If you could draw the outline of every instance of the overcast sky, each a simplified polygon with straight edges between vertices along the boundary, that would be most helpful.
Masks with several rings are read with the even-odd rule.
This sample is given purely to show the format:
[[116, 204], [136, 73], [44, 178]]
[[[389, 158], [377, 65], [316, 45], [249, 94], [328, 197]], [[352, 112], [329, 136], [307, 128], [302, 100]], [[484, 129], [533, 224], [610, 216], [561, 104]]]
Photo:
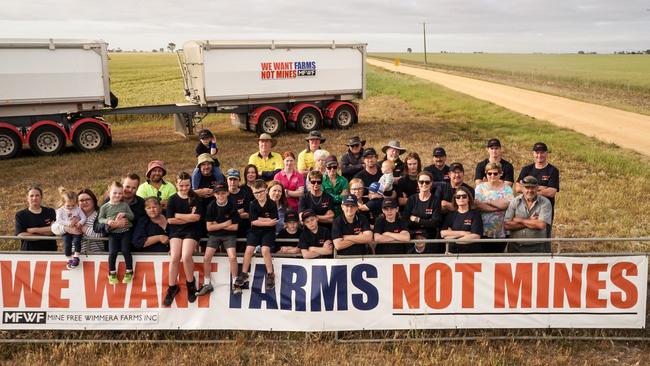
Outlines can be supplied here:
[[650, 49], [650, 0], [434, 0], [424, 1], [402, 0], [331, 0], [312, 3], [298, 0], [236, 1], [174, 0], [25, 0], [4, 2], [0, 10], [0, 38], [79, 38], [104, 39], [112, 48], [152, 50], [174, 42], [179, 46], [191, 39], [265, 39], [302, 40], [309, 39], [366, 42], [370, 51], [405, 51], [408, 46], [416, 52], [422, 52], [422, 21], [427, 23], [427, 50], [433, 52], [444, 50], [459, 52], [575, 52], [579, 50], [603, 52]]

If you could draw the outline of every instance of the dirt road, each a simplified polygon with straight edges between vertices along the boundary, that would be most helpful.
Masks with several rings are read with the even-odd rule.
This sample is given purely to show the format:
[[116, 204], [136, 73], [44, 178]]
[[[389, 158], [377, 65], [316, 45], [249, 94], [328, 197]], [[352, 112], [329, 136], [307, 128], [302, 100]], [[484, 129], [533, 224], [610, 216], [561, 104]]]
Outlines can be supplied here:
[[650, 116], [643, 115], [542, 93], [504, 85], [408, 66], [396, 66], [392, 63], [368, 58], [367, 63], [389, 70], [418, 77], [444, 86], [450, 89], [493, 103], [522, 114], [528, 115], [540, 120], [548, 121], [559, 126], [569, 128], [589, 136], [627, 148], [634, 150], [646, 155], [650, 156]]

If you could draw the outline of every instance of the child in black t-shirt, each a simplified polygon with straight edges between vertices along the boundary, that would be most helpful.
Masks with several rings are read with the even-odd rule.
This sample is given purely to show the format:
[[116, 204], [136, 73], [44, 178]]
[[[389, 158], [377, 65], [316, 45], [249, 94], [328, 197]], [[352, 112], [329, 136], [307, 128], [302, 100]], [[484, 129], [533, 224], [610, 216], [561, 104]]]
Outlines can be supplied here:
[[327, 257], [331, 257], [333, 250], [333, 245], [330, 231], [325, 227], [319, 226], [317, 217], [314, 211], [310, 209], [302, 212], [302, 216], [305, 227], [301, 233], [298, 245], [301, 251], [303, 258], [307, 259]]
[[[211, 293], [214, 289], [211, 283], [211, 268], [213, 255], [220, 246], [223, 246], [228, 255], [233, 285], [238, 273], [238, 267], [236, 255], [236, 234], [239, 220], [239, 216], [236, 208], [234, 204], [229, 198], [229, 194], [226, 185], [222, 183], [217, 183], [214, 188], [214, 194], [215, 200], [208, 205], [205, 217], [206, 226], [208, 234], [208, 240], [204, 256], [204, 283], [197, 293], [197, 297]], [[235, 290], [234, 285], [232, 290]]]
[[216, 144], [216, 138], [210, 130], [206, 129], [199, 130], [199, 142], [196, 147], [195, 150], [196, 157], [204, 153], [210, 154], [215, 161], [214, 166], [219, 168], [220, 164], [216, 156], [218, 152], [218, 148]]
[[[284, 219], [284, 227], [277, 235], [277, 239], [299, 239], [301, 232], [298, 215], [297, 211], [291, 210], [287, 210]], [[300, 254], [300, 248], [298, 248], [298, 241], [288, 242], [276, 243], [276, 252], [284, 254]]]
[[247, 236], [247, 243], [243, 261], [242, 272], [238, 275], [234, 285], [235, 292], [240, 292], [243, 287], [248, 283], [249, 271], [253, 254], [256, 246], [261, 245], [263, 258], [267, 272], [265, 289], [270, 290], [275, 287], [275, 277], [273, 269], [271, 250], [274, 246], [276, 237], [275, 228], [278, 218], [278, 212], [276, 204], [268, 197], [266, 184], [263, 180], [259, 179], [253, 183], [253, 193], [255, 200], [251, 202], [249, 212], [251, 224], [251, 229]]

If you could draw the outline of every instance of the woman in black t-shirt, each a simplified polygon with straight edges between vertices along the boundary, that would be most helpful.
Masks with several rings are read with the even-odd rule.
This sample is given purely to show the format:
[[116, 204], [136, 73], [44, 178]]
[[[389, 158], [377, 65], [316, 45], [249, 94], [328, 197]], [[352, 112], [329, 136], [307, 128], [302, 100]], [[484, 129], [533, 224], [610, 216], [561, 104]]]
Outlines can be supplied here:
[[[29, 186], [27, 192], [28, 208], [18, 211], [15, 215], [15, 232], [17, 236], [25, 237], [32, 236], [52, 236], [51, 224], [55, 222], [56, 218], [55, 210], [41, 205], [43, 196], [43, 190], [38, 186]], [[36, 240], [34, 241], [22, 240], [20, 250], [25, 251], [57, 251], [57, 244], [55, 240]]]
[[[441, 198], [439, 194], [432, 192], [432, 187], [433, 177], [429, 172], [423, 171], [418, 174], [418, 184], [419, 190], [418, 194], [410, 196], [404, 211], [404, 218], [408, 221], [411, 237], [415, 239], [438, 239], [438, 231], [441, 219]], [[442, 244], [432, 244], [416, 243], [415, 245], [418, 251], [422, 251], [426, 246], [431, 247], [431, 251], [435, 253], [445, 253], [445, 246]]]
[[[475, 240], [480, 239], [483, 232], [483, 226], [481, 213], [473, 208], [473, 200], [471, 192], [465, 186], [460, 186], [456, 191], [453, 200], [454, 211], [448, 214], [442, 226], [441, 236], [445, 239], [452, 239]], [[481, 242], [469, 242], [467, 243], [451, 243], [448, 250], [453, 253], [481, 253]]]
[[142, 252], [169, 252], [169, 226], [166, 218], [162, 213], [160, 202], [157, 197], [148, 197], [144, 202], [146, 216], [140, 219], [135, 227], [132, 239], [133, 251]]

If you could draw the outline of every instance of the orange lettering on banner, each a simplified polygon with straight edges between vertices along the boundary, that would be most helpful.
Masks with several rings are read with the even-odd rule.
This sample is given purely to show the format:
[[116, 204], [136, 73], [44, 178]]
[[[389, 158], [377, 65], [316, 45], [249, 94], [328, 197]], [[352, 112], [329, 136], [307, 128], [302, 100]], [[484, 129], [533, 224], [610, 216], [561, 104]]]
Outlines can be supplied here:
[[[613, 265], [611, 272], [611, 279], [612, 283], [624, 292], [615, 291], [611, 293], [611, 301], [612, 305], [618, 308], [625, 309], [630, 308], [636, 305], [638, 300], [638, 292], [636, 286], [630, 281], [624, 277], [623, 272], [628, 276], [638, 276], [638, 268], [634, 263], [628, 262], [622, 262]], [[623, 299], [623, 293], [625, 293], [625, 299]]]
[[475, 274], [477, 272], [481, 272], [481, 263], [459, 263], [455, 265], [455, 272], [460, 272], [462, 275], [462, 308], [474, 308]]
[[[431, 308], [436, 309], [444, 309], [451, 303], [452, 297], [452, 275], [451, 268], [447, 265], [443, 263], [433, 263], [427, 267], [424, 275], [425, 291], [424, 295], [426, 304]], [[437, 293], [438, 287], [440, 290], [440, 297], [439, 299]], [[437, 281], [438, 273], [440, 273], [440, 282]]]
[[393, 309], [403, 309], [403, 298], [405, 295], [409, 308], [419, 308], [420, 304], [420, 264], [411, 264], [409, 270], [409, 276], [407, 277], [403, 264], [393, 264]]
[[21, 292], [24, 293], [25, 307], [41, 307], [43, 289], [47, 268], [47, 261], [36, 261], [33, 279], [31, 273], [31, 261], [17, 261], [15, 272], [15, 276], [12, 276], [12, 261], [0, 261], [0, 273], [2, 281], [3, 307], [19, 307]]
[[518, 263], [517, 262], [514, 277], [512, 273], [512, 267], [510, 263], [497, 263], [495, 266], [495, 293], [494, 308], [505, 308], [505, 297], [507, 291], [508, 303], [510, 308], [517, 308], [521, 293], [521, 308], [531, 308], [532, 286], [532, 263]]
[[156, 280], [156, 274], [153, 262], [145, 262], [139, 261], [135, 263], [134, 276], [131, 289], [131, 294], [129, 304], [129, 308], [141, 308], [143, 302], [146, 302], [146, 308], [159, 308], [159, 301]]
[[554, 285], [553, 306], [556, 308], [564, 308], [564, 303], [565, 293], [567, 298], [569, 307], [574, 308], [579, 308], [581, 305], [582, 270], [582, 264], [576, 263], [572, 264], [572, 275], [569, 276], [566, 263], [555, 263], [554, 272]]
[[[125, 295], [127, 285], [120, 283], [116, 285], [110, 285], [108, 281], [108, 262], [102, 261], [99, 265], [99, 270], [96, 274], [94, 261], [83, 261], [83, 269], [86, 305], [89, 308], [102, 308], [104, 297], [107, 297], [109, 308], [123, 308], [125, 305]], [[118, 266], [118, 277], [122, 277], [125, 271], [125, 265], [122, 261]]]
[[549, 290], [550, 268], [550, 263], [537, 263], [537, 279], [536, 304], [537, 308], [548, 308], [549, 304]]
[[64, 288], [69, 288], [69, 279], [63, 279], [62, 274], [67, 269], [65, 261], [51, 261], [50, 266], [48, 301], [49, 307], [54, 308], [69, 308], [69, 299], [65, 299], [61, 297], [61, 290]]
[[598, 279], [601, 272], [607, 272], [608, 264], [588, 264], [586, 272], [586, 308], [607, 308], [607, 300], [599, 298], [599, 292], [606, 288], [606, 281]]

